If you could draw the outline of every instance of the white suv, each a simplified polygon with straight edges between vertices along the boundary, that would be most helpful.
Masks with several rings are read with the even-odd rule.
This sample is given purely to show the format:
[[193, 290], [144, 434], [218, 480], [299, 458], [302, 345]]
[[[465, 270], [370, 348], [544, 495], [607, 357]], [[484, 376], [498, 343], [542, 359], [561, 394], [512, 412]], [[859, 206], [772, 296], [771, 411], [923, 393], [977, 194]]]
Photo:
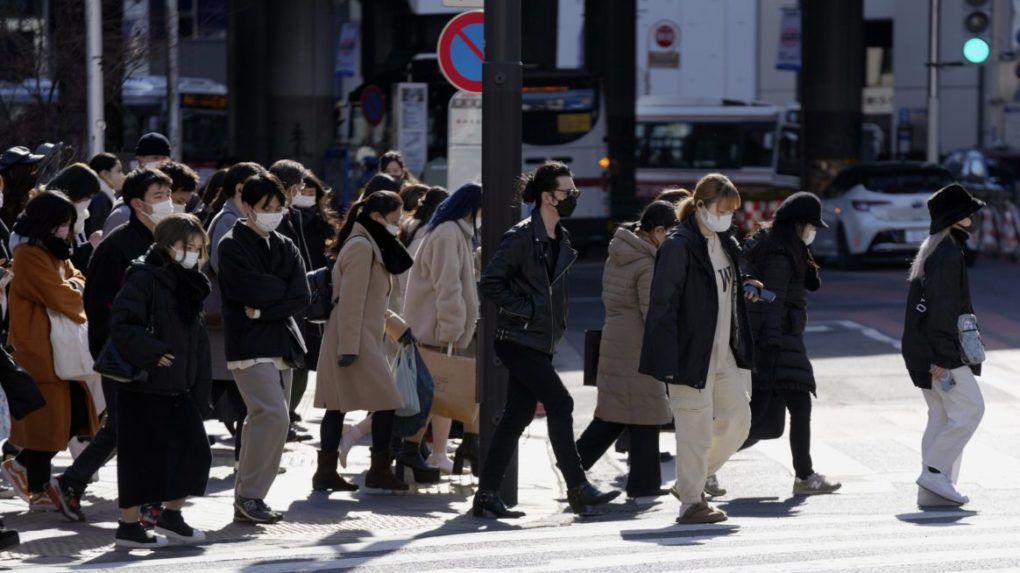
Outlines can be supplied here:
[[950, 172], [940, 166], [919, 162], [879, 162], [856, 165], [840, 171], [820, 197], [823, 204], [823, 217], [830, 225], [830, 229], [819, 229], [812, 251], [820, 258], [834, 260], [843, 268], [856, 268], [864, 258], [906, 260], [912, 256], [929, 233], [930, 218], [926, 203], [931, 194], [954, 181]]

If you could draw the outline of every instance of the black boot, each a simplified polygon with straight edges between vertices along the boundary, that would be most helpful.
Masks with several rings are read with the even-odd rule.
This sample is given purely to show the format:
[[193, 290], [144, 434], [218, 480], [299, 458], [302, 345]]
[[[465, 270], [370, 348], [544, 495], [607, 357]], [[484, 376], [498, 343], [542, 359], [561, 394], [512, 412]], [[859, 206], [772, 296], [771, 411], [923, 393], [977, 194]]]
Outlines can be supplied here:
[[398, 448], [395, 448], [395, 457], [396, 461], [395, 474], [402, 479], [405, 467], [410, 468], [413, 472], [415, 482], [427, 484], [436, 483], [440, 481], [440, 468], [427, 465], [426, 461], [422, 456], [419, 443], [406, 441], [402, 441]]
[[578, 515], [587, 515], [591, 513], [591, 506], [595, 506], [607, 503], [611, 501], [620, 495], [619, 491], [602, 492], [586, 481], [585, 483], [568, 490], [568, 503], [574, 513]]
[[486, 517], [487, 512], [492, 514], [496, 519], [514, 519], [522, 517], [526, 514], [520, 511], [510, 511], [501, 499], [498, 492], [478, 490], [475, 495], [473, 501], [472, 514], [476, 517]]
[[371, 453], [371, 464], [370, 468], [366, 474], [365, 483], [366, 488], [377, 489], [391, 491], [404, 491], [408, 490], [409, 486], [393, 474], [391, 466], [392, 458], [390, 451], [377, 451], [373, 450]]
[[465, 433], [461, 442], [455, 452], [454, 458], [453, 475], [461, 475], [463, 472], [464, 462], [467, 461], [470, 465], [472, 475], [478, 477], [480, 473], [478, 435], [471, 433]]
[[357, 485], [349, 482], [339, 475], [336, 469], [338, 461], [339, 452], [326, 452], [318, 451], [318, 462], [316, 471], [312, 478], [313, 491], [340, 491], [353, 492], [359, 489]]
[[2, 520], [0, 520], [0, 551], [4, 551], [20, 544], [20, 538], [18, 532], [13, 530], [6, 530]]

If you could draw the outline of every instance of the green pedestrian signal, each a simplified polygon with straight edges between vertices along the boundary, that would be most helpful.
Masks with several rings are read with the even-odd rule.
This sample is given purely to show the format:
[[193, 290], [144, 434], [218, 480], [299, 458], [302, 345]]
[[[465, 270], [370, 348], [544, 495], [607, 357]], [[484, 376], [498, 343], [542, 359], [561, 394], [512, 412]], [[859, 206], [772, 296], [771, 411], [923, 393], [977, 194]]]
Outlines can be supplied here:
[[990, 47], [987, 41], [982, 38], [974, 37], [967, 40], [963, 47], [963, 55], [967, 62], [975, 64], [982, 64], [987, 60], [990, 54]]

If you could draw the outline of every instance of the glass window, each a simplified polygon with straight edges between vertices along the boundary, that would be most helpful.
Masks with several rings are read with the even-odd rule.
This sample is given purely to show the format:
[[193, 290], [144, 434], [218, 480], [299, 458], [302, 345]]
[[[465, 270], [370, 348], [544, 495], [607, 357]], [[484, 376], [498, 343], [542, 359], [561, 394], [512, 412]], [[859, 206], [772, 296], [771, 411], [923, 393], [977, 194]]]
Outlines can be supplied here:
[[778, 152], [777, 173], [783, 175], [793, 175], [798, 176], [801, 174], [802, 162], [800, 151], [799, 130], [795, 128], [784, 128], [781, 132]]
[[533, 88], [525, 87], [522, 97], [522, 142], [531, 145], [554, 145], [568, 143], [579, 139], [591, 131], [598, 119], [597, 91], [593, 88], [572, 88], [564, 86], [542, 86]]
[[949, 172], [941, 169], [933, 169], [929, 170], [909, 170], [890, 172], [866, 174], [863, 179], [863, 186], [870, 191], [888, 194], [907, 194], [932, 193], [951, 183], [953, 179]]
[[689, 169], [736, 169], [746, 167], [771, 167], [775, 140], [775, 124], [766, 122], [746, 123], [748, 124], [679, 122], [641, 122], [636, 125], [636, 146], [638, 167]]

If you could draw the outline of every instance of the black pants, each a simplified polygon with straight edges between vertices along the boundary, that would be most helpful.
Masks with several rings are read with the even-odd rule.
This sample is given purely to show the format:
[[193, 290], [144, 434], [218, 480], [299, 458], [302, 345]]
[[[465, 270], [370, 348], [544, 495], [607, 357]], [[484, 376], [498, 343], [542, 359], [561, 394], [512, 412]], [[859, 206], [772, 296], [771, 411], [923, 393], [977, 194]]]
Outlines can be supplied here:
[[[27, 479], [30, 493], [38, 493], [44, 491], [45, 486], [51, 478], [51, 461], [58, 452], [54, 452], [26, 449], [21, 450], [15, 458], [18, 463], [26, 468]], [[90, 398], [80, 384], [75, 382], [68, 382], [70, 397], [70, 432], [66, 439], [69, 441], [78, 432], [89, 427], [89, 418], [87, 402]]]
[[517, 447], [519, 438], [533, 419], [538, 401], [542, 402], [546, 411], [549, 436], [558, 465], [569, 489], [587, 482], [573, 436], [573, 400], [553, 367], [551, 355], [508, 342], [497, 342], [494, 347], [497, 356], [509, 371], [506, 405], [494, 433], [481, 473], [479, 489], [485, 491], [495, 491], [499, 489], [507, 467]]
[[[345, 413], [337, 410], [327, 410], [320, 426], [320, 433], [321, 451], [330, 453], [337, 452], [340, 446]], [[393, 431], [393, 426], [395, 415], [395, 410], [372, 412], [372, 451], [385, 451], [389, 446]]]
[[116, 454], [117, 442], [117, 401], [118, 382], [103, 377], [102, 382], [103, 395], [107, 404], [105, 422], [86, 447], [62, 475], [64, 485], [72, 488], [79, 494], [85, 490], [92, 476], [108, 462]]
[[[800, 479], [805, 479], [814, 473], [812, 459], [810, 453], [812, 397], [808, 391], [782, 389], [777, 391], [783, 400], [790, 415], [789, 437], [793, 464], [796, 476]], [[758, 439], [749, 439], [740, 449], [749, 448], [759, 441]]]
[[659, 456], [659, 427], [648, 425], [629, 425], [605, 421], [595, 417], [579, 438], [576, 445], [583, 468], [589, 470], [626, 429], [630, 434], [628, 459], [629, 463], [629, 471], [626, 489], [628, 495], [632, 497], [644, 495], [661, 488], [661, 468]]

